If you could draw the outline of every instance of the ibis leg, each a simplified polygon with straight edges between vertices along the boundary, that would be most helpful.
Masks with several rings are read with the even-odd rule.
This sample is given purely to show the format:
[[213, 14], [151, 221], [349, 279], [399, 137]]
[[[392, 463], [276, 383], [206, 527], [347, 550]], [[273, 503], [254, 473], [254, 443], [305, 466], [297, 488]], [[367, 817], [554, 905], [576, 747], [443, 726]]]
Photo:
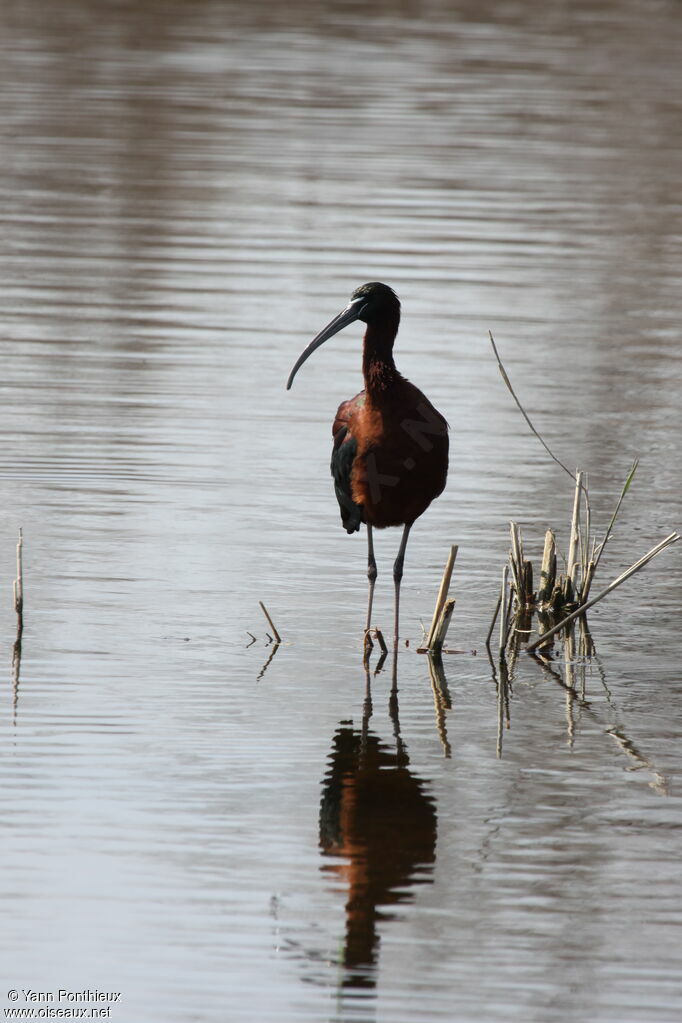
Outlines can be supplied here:
[[411, 526], [411, 523], [405, 525], [398, 553], [393, 570], [393, 574], [395, 589], [395, 606], [394, 629], [394, 650], [397, 650], [399, 637], [399, 613], [400, 585], [403, 573], [403, 567], [406, 547]]
[[374, 590], [377, 574], [377, 567], [374, 554], [373, 541], [372, 526], [367, 523], [368, 563], [367, 575], [369, 583], [367, 615], [365, 635], [365, 644], [366, 648], [372, 644], [369, 632], [371, 624]]

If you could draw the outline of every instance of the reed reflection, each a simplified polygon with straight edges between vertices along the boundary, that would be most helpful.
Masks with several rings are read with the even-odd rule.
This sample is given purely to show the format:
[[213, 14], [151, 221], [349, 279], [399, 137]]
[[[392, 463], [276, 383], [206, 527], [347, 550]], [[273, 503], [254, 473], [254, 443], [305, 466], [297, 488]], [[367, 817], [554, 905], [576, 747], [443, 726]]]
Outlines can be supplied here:
[[412, 900], [414, 885], [431, 882], [430, 871], [436, 855], [437, 816], [434, 801], [426, 792], [426, 783], [410, 770], [408, 753], [400, 732], [396, 678], [396, 663], [394, 659], [393, 684], [390, 697], [389, 712], [393, 727], [393, 737], [388, 743], [369, 727], [372, 714], [372, 704], [369, 665], [365, 666], [366, 689], [361, 727], [357, 729], [351, 721], [342, 721], [333, 737], [328, 769], [324, 780], [320, 811], [320, 844], [323, 854], [331, 859], [322, 868], [329, 876], [347, 887], [346, 926], [342, 957], [344, 972], [340, 985], [346, 989], [373, 989], [376, 984], [381, 921], [396, 918], [385, 908]]
[[13, 724], [17, 724], [21, 662], [22, 649], [24, 596], [23, 589], [23, 532], [20, 527], [16, 552], [17, 564], [17, 576], [13, 584], [13, 590], [14, 606], [17, 617], [16, 639], [13, 646], [12, 659], [12, 692]]
[[[616, 741], [618, 747], [630, 761], [629, 771], [644, 770], [649, 776], [648, 785], [660, 795], [670, 795], [669, 778], [639, 749], [639, 743], [633, 740], [631, 727], [624, 724], [622, 715], [607, 683], [605, 670], [597, 651], [586, 619], [582, 617], [575, 623], [570, 623], [560, 637], [555, 637], [548, 646], [530, 654], [545, 676], [558, 685], [565, 694], [566, 740], [569, 748], [574, 749], [578, 735], [581, 716], [585, 716], [605, 734]], [[497, 671], [489, 642], [487, 646], [493, 681], [496, 688], [498, 716], [497, 741], [497, 756], [501, 758], [503, 749], [503, 732], [511, 728], [510, 702], [513, 692], [513, 681], [520, 645], [515, 639], [510, 646], [511, 658], [508, 665], [504, 652], [499, 655]], [[588, 680], [593, 674], [594, 665], [605, 696], [605, 702], [601, 698], [588, 699]]]

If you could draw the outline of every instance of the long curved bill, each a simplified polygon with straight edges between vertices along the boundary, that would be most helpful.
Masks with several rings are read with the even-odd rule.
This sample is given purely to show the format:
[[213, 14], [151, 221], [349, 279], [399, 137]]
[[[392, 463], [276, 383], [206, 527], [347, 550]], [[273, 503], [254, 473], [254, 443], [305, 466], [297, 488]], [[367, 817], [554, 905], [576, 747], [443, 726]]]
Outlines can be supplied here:
[[318, 347], [349, 324], [358, 319], [363, 306], [363, 300], [359, 298], [354, 300], [325, 327], [310, 343], [298, 358], [289, 376], [286, 387], [287, 391], [291, 388], [295, 375], [303, 364]]

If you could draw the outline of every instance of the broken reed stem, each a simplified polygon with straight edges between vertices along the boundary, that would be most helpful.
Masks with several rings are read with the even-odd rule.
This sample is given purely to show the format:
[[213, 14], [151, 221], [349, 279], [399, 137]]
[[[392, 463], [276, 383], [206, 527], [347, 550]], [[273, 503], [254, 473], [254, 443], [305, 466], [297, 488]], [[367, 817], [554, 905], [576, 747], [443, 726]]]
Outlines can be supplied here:
[[553, 636], [567, 625], [583, 614], [652, 560], [656, 556], [680, 539], [680, 534], [673, 532], [653, 548], [612, 582], [596, 596], [582, 605], [556, 625], [526, 647], [526, 652], [531, 652], [543, 645]]
[[278, 644], [282, 642], [281, 637], [273, 622], [271, 617], [263, 602], [259, 600], [259, 604], [273, 632], [275, 641]]
[[448, 595], [450, 583], [455, 562], [458, 551], [458, 545], [452, 545], [450, 551], [441, 582], [431, 624], [425, 645], [429, 649], [432, 647], [438, 626], [441, 614]]
[[442, 608], [433, 638], [429, 650], [436, 654], [441, 652], [456, 602], [454, 598], [447, 598]]
[[23, 533], [22, 528], [19, 528], [19, 538], [16, 550], [17, 576], [13, 583], [13, 589], [14, 607], [17, 614], [21, 617], [23, 613]]
[[539, 606], [543, 609], [549, 604], [553, 592], [556, 573], [556, 553], [555, 534], [551, 529], [547, 529], [545, 536], [545, 542], [541, 567], [540, 585], [537, 597]]

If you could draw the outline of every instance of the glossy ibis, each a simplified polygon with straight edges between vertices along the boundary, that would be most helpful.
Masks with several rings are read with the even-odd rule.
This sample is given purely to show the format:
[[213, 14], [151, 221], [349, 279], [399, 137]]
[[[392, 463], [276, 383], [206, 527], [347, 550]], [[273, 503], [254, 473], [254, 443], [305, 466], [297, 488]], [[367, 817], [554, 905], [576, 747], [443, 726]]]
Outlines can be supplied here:
[[355, 289], [348, 305], [316, 336], [299, 357], [286, 384], [289, 389], [299, 368], [319, 346], [353, 321], [360, 320], [366, 324], [362, 365], [365, 389], [340, 405], [333, 424], [333, 445], [331, 470], [343, 525], [348, 533], [358, 531], [362, 522], [367, 526], [369, 594], [365, 637], [368, 644], [377, 569], [373, 546], [373, 527], [404, 526], [393, 573], [395, 590], [394, 650], [398, 646], [400, 585], [408, 536], [413, 524], [445, 487], [448, 465], [448, 423], [421, 391], [398, 372], [393, 357], [393, 347], [400, 320], [400, 302], [392, 289], [383, 283], [372, 282]]

